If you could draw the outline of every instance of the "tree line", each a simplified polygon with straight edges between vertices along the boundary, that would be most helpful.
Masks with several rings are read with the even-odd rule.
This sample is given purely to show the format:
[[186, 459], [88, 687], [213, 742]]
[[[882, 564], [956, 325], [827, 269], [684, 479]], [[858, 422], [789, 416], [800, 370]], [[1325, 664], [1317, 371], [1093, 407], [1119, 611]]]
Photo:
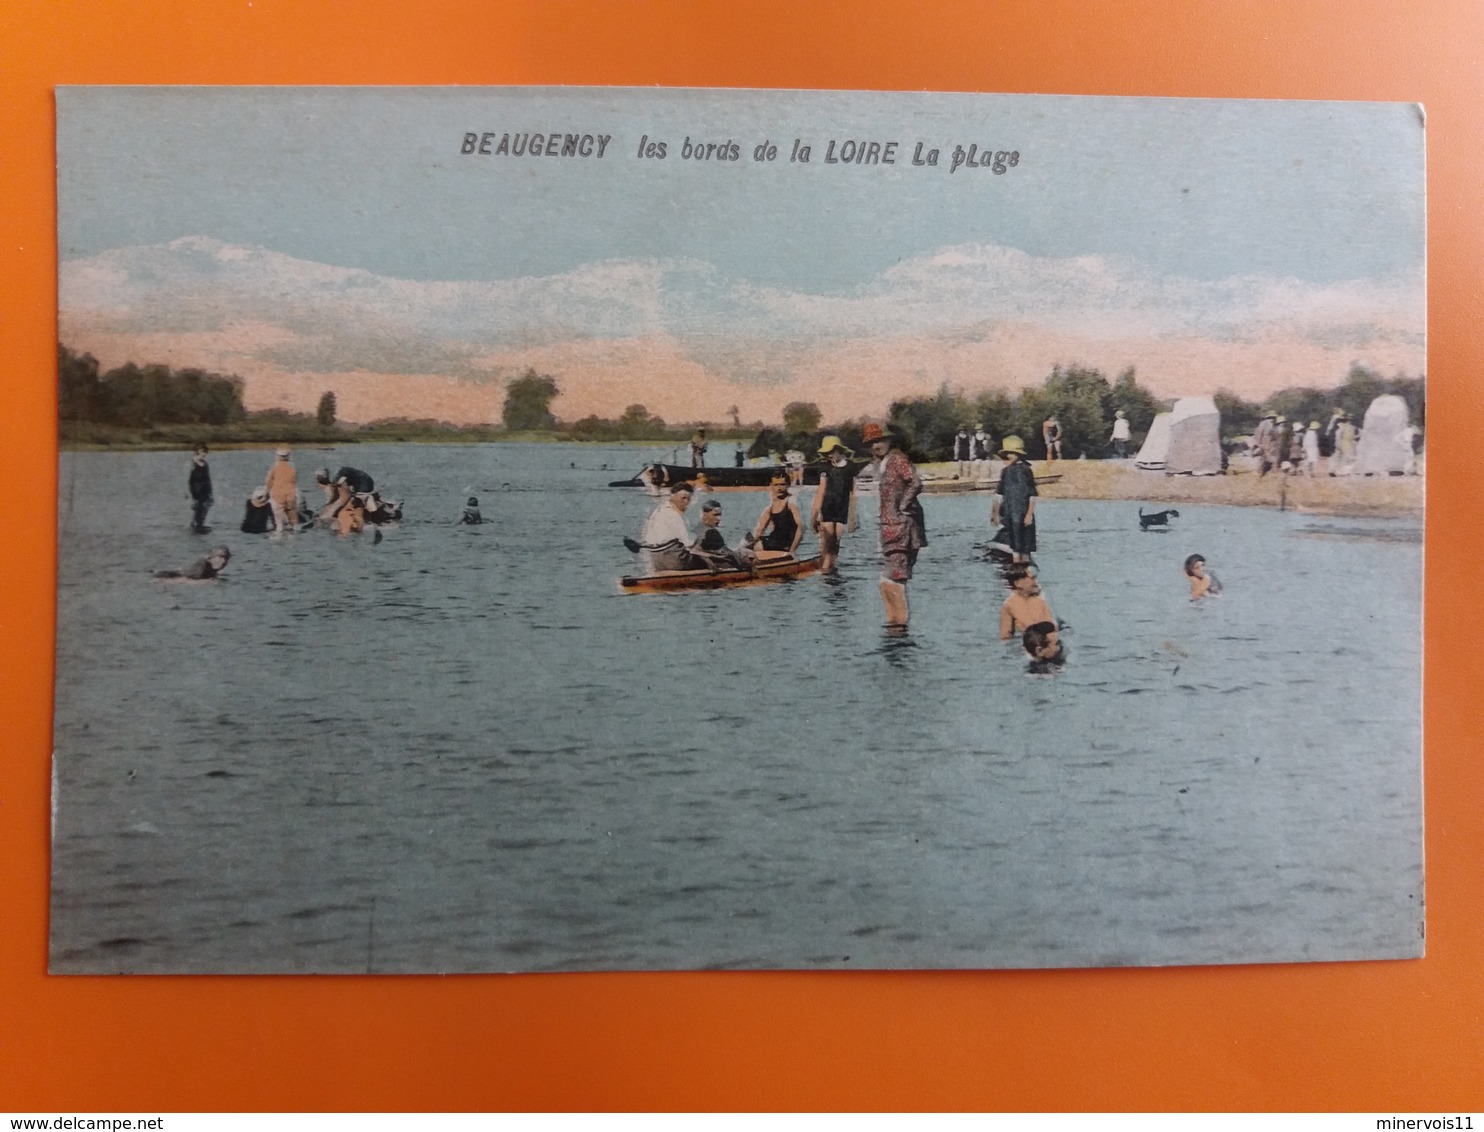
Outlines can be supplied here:
[[99, 363], [91, 354], [78, 354], [63, 345], [59, 347], [59, 419], [67, 423], [88, 423], [139, 428], [187, 424], [226, 425], [244, 421], [248, 415], [242, 401], [243, 383], [239, 377], [222, 375], [195, 368], [174, 369], [160, 364], [138, 365], [132, 362], [101, 373]]
[[[490, 425], [458, 426], [431, 420], [383, 420], [348, 431], [336, 425], [336, 395], [325, 391], [312, 415], [277, 409], [246, 411], [241, 378], [198, 369], [127, 363], [102, 373], [94, 356], [59, 345], [59, 420], [68, 439], [90, 440], [88, 426], [96, 426], [103, 441], [119, 430], [142, 430], [155, 437], [183, 437], [194, 425], [218, 439], [327, 439], [426, 439], [455, 434], [467, 439], [494, 439], [500, 434]], [[1064, 458], [1111, 456], [1111, 431], [1116, 412], [1123, 411], [1130, 424], [1130, 452], [1138, 450], [1156, 414], [1172, 406], [1139, 384], [1132, 366], [1111, 381], [1094, 367], [1056, 366], [1040, 385], [1011, 394], [997, 389], [971, 394], [942, 385], [935, 395], [896, 401], [889, 406], [888, 424], [914, 460], [951, 460], [958, 429], [982, 427], [997, 444], [1007, 435], [1020, 435], [1032, 457], [1043, 457], [1042, 422], [1054, 415], [1060, 423]], [[1252, 433], [1265, 410], [1296, 420], [1326, 422], [1337, 407], [1359, 423], [1374, 397], [1390, 392], [1404, 397], [1415, 425], [1425, 427], [1425, 377], [1383, 376], [1361, 363], [1353, 363], [1343, 382], [1331, 389], [1288, 387], [1257, 403], [1220, 389], [1213, 397], [1221, 414], [1223, 440]], [[617, 420], [590, 415], [574, 422], [559, 422], [550, 407], [561, 391], [555, 378], [530, 368], [508, 384], [501, 414], [505, 432], [543, 432], [579, 441], [686, 441], [695, 426], [668, 424], [641, 404], [629, 405]], [[859, 452], [862, 421], [846, 421], [825, 427], [817, 404], [796, 400], [783, 407], [781, 425], [743, 424], [734, 405], [729, 409], [730, 423], [710, 431], [712, 439], [751, 438], [748, 456], [763, 457], [797, 448], [812, 455], [821, 437], [832, 432]]]

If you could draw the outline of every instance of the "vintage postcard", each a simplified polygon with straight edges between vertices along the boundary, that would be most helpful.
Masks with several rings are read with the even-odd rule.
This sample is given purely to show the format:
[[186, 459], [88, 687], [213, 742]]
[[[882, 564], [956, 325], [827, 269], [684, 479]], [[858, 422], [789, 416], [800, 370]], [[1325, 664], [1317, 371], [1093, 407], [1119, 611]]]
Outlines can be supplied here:
[[1419, 957], [1424, 951], [1421, 731], [1425, 334], [1424, 113], [1408, 104], [722, 90], [72, 87], [58, 89], [60, 499], [51, 963], [54, 973], [403, 973], [735, 968], [989, 968], [1285, 962]]

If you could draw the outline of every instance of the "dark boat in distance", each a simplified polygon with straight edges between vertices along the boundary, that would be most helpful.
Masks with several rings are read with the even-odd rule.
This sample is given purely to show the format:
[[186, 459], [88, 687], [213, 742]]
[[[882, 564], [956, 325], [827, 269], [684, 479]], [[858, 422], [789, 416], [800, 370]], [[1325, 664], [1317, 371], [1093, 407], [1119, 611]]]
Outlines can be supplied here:
[[[684, 482], [694, 483], [703, 475], [711, 490], [742, 489], [766, 489], [775, 474], [788, 474], [789, 468], [784, 465], [694, 468], [687, 465], [653, 463], [644, 466], [653, 470], [653, 480], [657, 487], [665, 487]], [[803, 484], [817, 485], [824, 462], [816, 462], [803, 465]], [[642, 487], [640, 476], [645, 469], [641, 469], [640, 473], [626, 480], [610, 481], [609, 487]], [[851, 462], [862, 467], [870, 461], [859, 460]]]

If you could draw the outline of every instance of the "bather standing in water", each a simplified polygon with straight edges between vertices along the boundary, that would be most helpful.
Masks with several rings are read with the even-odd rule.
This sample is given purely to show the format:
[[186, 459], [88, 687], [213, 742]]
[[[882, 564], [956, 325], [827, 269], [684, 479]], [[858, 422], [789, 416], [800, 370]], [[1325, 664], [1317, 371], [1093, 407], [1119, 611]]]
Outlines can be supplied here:
[[1029, 556], [1037, 549], [1034, 519], [1035, 501], [1038, 493], [1034, 474], [1027, 459], [1023, 442], [1018, 436], [1008, 435], [1002, 442], [1000, 455], [1006, 462], [1001, 472], [998, 488], [991, 504], [991, 526], [1004, 534], [1004, 545], [1009, 546], [1014, 563], [1029, 563]]
[[191, 529], [192, 533], [207, 533], [206, 520], [207, 514], [214, 501], [211, 477], [207, 461], [207, 447], [204, 443], [195, 445], [188, 480], [188, 492], [192, 500], [193, 514]]
[[789, 478], [781, 473], [773, 475], [770, 482], [772, 497], [760, 516], [752, 532], [753, 539], [761, 541], [761, 549], [768, 553], [793, 555], [802, 537], [803, 527], [800, 512], [794, 500], [789, 497]]
[[276, 453], [276, 461], [270, 469], [264, 487], [272, 504], [274, 516], [279, 532], [297, 527], [299, 519], [296, 469], [290, 461], [290, 450], [286, 447], [279, 447]]
[[265, 533], [275, 529], [275, 521], [272, 507], [265, 489], [259, 487], [253, 491], [246, 504], [244, 515], [240, 528], [244, 533], [255, 534]]
[[851, 453], [835, 435], [828, 435], [823, 440], [818, 451], [827, 461], [821, 472], [812, 507], [811, 526], [819, 538], [822, 577], [838, 574], [837, 566], [841, 540], [850, 528], [851, 511], [854, 501], [855, 478], [859, 468], [850, 465]]
[[905, 453], [893, 447], [893, 438], [879, 425], [872, 422], [864, 426], [863, 439], [876, 459], [880, 522], [880, 542], [884, 565], [880, 585], [888, 630], [904, 631], [908, 625], [909, 611], [906, 587], [911, 578], [919, 550], [926, 546], [925, 518], [919, 499], [923, 484], [915, 467]]
[[1191, 585], [1190, 601], [1195, 601], [1206, 596], [1218, 596], [1223, 591], [1218, 578], [1206, 571], [1204, 557], [1199, 554], [1192, 554], [1184, 562], [1184, 572]]
[[485, 522], [480, 511], [477, 497], [471, 495], [467, 500], [461, 516], [458, 522], [463, 525], [478, 525]]
[[1022, 645], [1030, 660], [1027, 670], [1028, 674], [1041, 675], [1051, 674], [1061, 670], [1066, 660], [1066, 652], [1061, 642], [1058, 627], [1053, 621], [1041, 621], [1027, 627], [1022, 636]]

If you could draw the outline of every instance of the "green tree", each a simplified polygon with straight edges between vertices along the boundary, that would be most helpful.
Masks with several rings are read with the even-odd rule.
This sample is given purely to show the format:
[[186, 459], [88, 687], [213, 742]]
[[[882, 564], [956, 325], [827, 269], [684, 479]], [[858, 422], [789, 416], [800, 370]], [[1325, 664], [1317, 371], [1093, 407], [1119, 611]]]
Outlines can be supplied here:
[[1249, 436], [1254, 433], [1261, 418], [1263, 410], [1260, 404], [1246, 400], [1228, 390], [1220, 389], [1212, 397], [1220, 415], [1220, 429], [1223, 437]]
[[513, 430], [549, 430], [556, 427], [556, 419], [550, 411], [550, 404], [560, 391], [554, 379], [548, 375], [537, 374], [534, 368], [527, 368], [524, 374], [509, 384], [503, 408], [503, 420], [507, 428]]
[[59, 405], [59, 419], [66, 421], [95, 421], [101, 396], [99, 384], [99, 364], [91, 354], [78, 355], [64, 345], [59, 345], [58, 351]]
[[794, 401], [784, 406], [782, 412], [784, 431], [791, 437], [808, 436], [816, 432], [819, 428], [822, 417], [819, 407], [813, 402]]
[[336, 397], [333, 391], [325, 391], [319, 400], [316, 412], [316, 420], [318, 425], [324, 428], [332, 427], [336, 422], [337, 404]]

